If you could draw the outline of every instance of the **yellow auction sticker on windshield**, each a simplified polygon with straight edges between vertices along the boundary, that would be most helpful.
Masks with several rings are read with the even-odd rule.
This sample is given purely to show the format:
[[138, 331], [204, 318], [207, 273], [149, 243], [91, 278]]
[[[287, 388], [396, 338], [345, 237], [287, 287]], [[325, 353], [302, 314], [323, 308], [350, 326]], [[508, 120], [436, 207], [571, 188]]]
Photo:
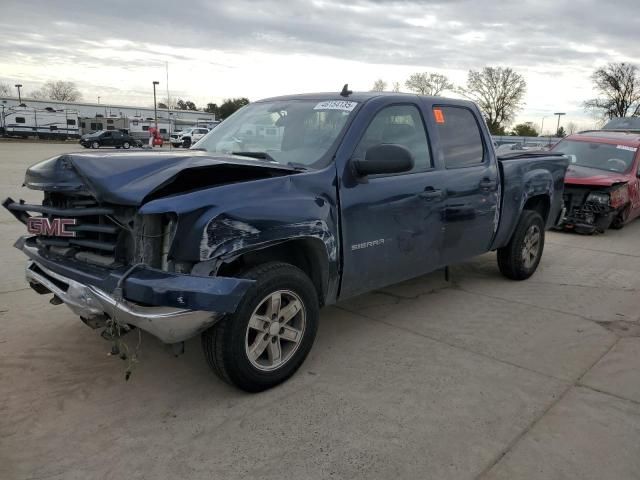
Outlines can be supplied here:
[[314, 108], [314, 110], [337, 110], [346, 111], [350, 112], [354, 110], [358, 102], [348, 101], [330, 100], [332, 101], [324, 101], [317, 104]]

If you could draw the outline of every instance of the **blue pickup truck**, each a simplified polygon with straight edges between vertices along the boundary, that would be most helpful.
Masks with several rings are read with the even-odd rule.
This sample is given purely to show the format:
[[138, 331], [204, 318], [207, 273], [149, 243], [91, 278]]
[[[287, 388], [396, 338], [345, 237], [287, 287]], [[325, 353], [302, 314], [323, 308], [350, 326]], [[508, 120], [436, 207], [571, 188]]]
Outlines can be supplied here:
[[6, 199], [3, 204], [30, 232], [15, 243], [29, 258], [25, 277], [38, 294], [52, 294], [52, 304], [65, 304], [88, 325], [117, 336], [137, 327], [175, 346], [200, 333], [207, 362], [220, 377], [246, 391], [262, 391], [287, 379], [298, 369], [313, 345], [321, 306], [430, 272], [489, 251], [497, 251], [498, 268], [508, 279], [523, 280], [534, 274], [543, 253], [545, 232], [561, 218], [563, 184], [568, 159], [552, 153], [521, 152], [497, 159], [486, 125], [477, 106], [467, 101], [394, 93], [352, 93], [345, 88], [342, 92], [288, 96], [258, 101], [241, 109], [186, 151], [90, 152], [58, 155], [28, 168], [24, 185], [44, 192], [41, 205]]

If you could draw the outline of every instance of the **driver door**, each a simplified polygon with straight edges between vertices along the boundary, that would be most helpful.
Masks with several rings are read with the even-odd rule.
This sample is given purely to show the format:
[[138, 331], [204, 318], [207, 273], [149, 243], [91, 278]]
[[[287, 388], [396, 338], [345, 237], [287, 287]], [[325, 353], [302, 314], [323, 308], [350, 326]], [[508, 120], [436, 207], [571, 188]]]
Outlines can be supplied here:
[[428, 139], [421, 111], [416, 103], [385, 106], [377, 112], [363, 134], [350, 160], [364, 159], [367, 149], [378, 144], [394, 144], [406, 147], [411, 153], [415, 163], [411, 171], [395, 174], [370, 175], [365, 178], [351, 178], [353, 170], [347, 166], [340, 194], [344, 264], [340, 297], [348, 297], [421, 275], [438, 267], [439, 261], [438, 255], [442, 226], [440, 214], [443, 202], [444, 187], [442, 172], [434, 168]]

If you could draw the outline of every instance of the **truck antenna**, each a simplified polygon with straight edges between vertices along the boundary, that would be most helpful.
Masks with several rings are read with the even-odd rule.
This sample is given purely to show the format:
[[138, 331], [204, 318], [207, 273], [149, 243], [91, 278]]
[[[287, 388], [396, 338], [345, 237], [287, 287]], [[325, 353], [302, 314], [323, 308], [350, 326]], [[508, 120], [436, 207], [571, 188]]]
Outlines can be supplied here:
[[348, 84], [344, 84], [344, 85], [340, 94], [341, 96], [346, 97], [347, 97], [353, 93], [353, 91], [348, 89]]

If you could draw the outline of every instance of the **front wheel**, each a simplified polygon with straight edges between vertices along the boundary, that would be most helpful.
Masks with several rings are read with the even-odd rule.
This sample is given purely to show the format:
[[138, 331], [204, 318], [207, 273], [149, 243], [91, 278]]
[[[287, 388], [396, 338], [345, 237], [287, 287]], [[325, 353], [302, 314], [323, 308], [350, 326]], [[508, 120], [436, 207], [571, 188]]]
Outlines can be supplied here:
[[99, 142], [95, 141], [91, 144], [91, 148], [96, 149], [98, 149], [100, 146]]
[[545, 238], [544, 221], [541, 215], [537, 212], [530, 210], [524, 210], [519, 221], [515, 231], [510, 241], [505, 247], [498, 249], [497, 255], [498, 265], [501, 272], [505, 277], [515, 280], [524, 280], [532, 276], [538, 266], [542, 256]]
[[203, 350], [208, 363], [215, 373], [227, 382], [249, 392], [259, 392], [275, 386], [287, 380], [301, 365], [312, 347], [318, 326], [319, 310], [318, 298], [314, 285], [304, 272], [289, 264], [274, 262], [253, 267], [242, 277], [255, 280], [255, 284], [246, 294], [235, 313], [226, 316], [202, 335]]

